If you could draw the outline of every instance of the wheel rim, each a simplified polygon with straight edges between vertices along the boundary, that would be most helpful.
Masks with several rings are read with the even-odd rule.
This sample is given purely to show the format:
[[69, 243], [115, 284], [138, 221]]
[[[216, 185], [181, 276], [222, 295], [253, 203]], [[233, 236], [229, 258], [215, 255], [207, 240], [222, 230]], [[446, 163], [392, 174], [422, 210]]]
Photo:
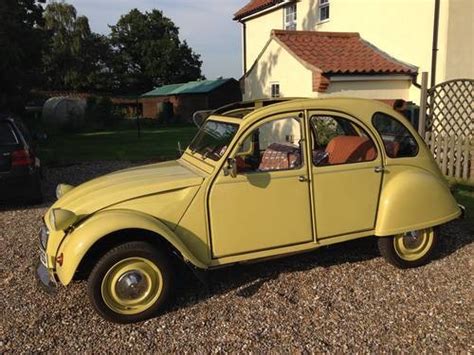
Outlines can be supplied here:
[[431, 228], [404, 233], [394, 236], [394, 248], [398, 256], [402, 259], [408, 261], [415, 261], [420, 259], [426, 255], [429, 251], [433, 243], [434, 234], [434, 230]]
[[128, 315], [138, 314], [148, 309], [155, 303], [162, 293], [163, 283], [163, 278], [160, 270], [153, 262], [144, 258], [134, 257], [121, 260], [109, 269], [102, 281], [101, 288], [102, 297], [107, 306], [116, 313]]

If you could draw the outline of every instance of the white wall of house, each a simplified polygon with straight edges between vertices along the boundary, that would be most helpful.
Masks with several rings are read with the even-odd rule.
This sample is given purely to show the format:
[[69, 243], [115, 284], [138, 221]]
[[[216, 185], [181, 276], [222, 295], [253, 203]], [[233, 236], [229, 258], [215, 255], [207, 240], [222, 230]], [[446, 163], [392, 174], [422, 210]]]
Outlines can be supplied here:
[[314, 96], [312, 88], [312, 71], [303, 66], [300, 61], [278, 43], [276, 40], [272, 39], [262, 54], [247, 74], [245, 81], [245, 86], [244, 99], [255, 99], [271, 97], [271, 87], [272, 83], [278, 83], [280, 86], [280, 95], [283, 97], [309, 97]]
[[385, 76], [381, 76], [378, 78], [370, 78], [365, 79], [362, 77], [358, 80], [354, 80], [354, 78], [345, 78], [341, 77], [338, 81], [332, 80], [328, 88], [324, 93], [320, 93], [319, 97], [335, 96], [346, 97], [354, 97], [376, 99], [399, 99], [410, 100], [411, 79], [405, 77], [404, 79], [392, 78]]
[[247, 71], [251, 67], [269, 40], [273, 29], [283, 29], [283, 9], [281, 6], [279, 9], [265, 13], [265, 14], [246, 21], [246, 31], [247, 53], [246, 57]]

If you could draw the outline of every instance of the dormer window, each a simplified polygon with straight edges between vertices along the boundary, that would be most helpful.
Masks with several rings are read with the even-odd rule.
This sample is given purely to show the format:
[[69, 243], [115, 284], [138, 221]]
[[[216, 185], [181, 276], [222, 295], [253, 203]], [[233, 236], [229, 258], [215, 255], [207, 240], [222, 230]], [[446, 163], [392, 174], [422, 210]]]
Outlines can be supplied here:
[[329, 0], [319, 0], [319, 21], [325, 21], [329, 19]]
[[287, 5], [284, 9], [284, 26], [285, 30], [296, 30], [297, 26], [297, 7], [296, 3], [294, 3]]

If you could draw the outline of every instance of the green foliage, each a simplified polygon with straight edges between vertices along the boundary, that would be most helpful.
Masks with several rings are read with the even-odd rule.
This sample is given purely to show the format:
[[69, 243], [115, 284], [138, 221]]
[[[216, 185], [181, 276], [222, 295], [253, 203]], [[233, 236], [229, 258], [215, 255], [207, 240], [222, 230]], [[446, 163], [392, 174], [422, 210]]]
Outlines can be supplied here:
[[121, 83], [121, 89], [130, 92], [143, 92], [157, 86], [172, 83], [194, 80], [202, 78], [200, 56], [194, 53], [185, 41], [181, 42], [179, 38], [179, 30], [169, 18], [165, 17], [161, 11], [157, 10], [143, 13], [135, 9], [120, 18], [117, 24], [111, 27], [110, 40], [114, 50], [113, 70], [117, 82]]
[[344, 132], [338, 124], [336, 120], [331, 117], [319, 117], [313, 120], [314, 126], [316, 130], [317, 134], [317, 141], [320, 147], [326, 147], [329, 142], [335, 137], [340, 135], [344, 135]]
[[91, 32], [87, 18], [83, 16], [78, 17], [74, 6], [61, 2], [50, 2], [44, 11], [45, 29], [49, 35], [49, 40], [43, 54], [43, 63], [45, 82], [44, 88], [55, 90], [71, 90], [75, 91], [92, 90], [108, 90], [111, 84], [111, 79], [107, 69], [107, 62], [111, 55], [110, 47], [105, 37]]
[[110, 128], [115, 126], [122, 117], [120, 111], [115, 108], [110, 98], [106, 97], [98, 97], [92, 96], [87, 99], [87, 103], [85, 115], [86, 123], [88, 128], [93, 128], [97, 129]]
[[41, 67], [40, 58], [45, 35], [41, 29], [43, 22], [42, 14], [43, 10], [40, 4], [45, 1], [29, 0], [0, 0], [0, 46], [1, 50], [0, 61], [0, 84], [2, 88], [0, 91], [0, 110], [8, 110], [16, 112], [21, 111], [24, 106], [24, 102], [30, 89], [35, 86], [40, 84], [39, 68]]

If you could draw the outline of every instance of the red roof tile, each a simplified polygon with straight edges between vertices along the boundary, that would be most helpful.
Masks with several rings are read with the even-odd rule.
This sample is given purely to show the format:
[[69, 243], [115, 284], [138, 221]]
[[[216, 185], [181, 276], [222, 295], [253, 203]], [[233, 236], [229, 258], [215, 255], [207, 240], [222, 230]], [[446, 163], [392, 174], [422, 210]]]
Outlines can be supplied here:
[[277, 39], [292, 52], [303, 61], [327, 74], [371, 74], [375, 73], [408, 74], [413, 74], [417, 73], [417, 67], [399, 61], [362, 39], [358, 33], [331, 32], [309, 31], [294, 31], [274, 30], [272, 33], [273, 37]]
[[251, 0], [242, 8], [234, 14], [234, 20], [238, 20], [242, 18], [260, 11], [270, 7], [283, 1], [284, 0]]

